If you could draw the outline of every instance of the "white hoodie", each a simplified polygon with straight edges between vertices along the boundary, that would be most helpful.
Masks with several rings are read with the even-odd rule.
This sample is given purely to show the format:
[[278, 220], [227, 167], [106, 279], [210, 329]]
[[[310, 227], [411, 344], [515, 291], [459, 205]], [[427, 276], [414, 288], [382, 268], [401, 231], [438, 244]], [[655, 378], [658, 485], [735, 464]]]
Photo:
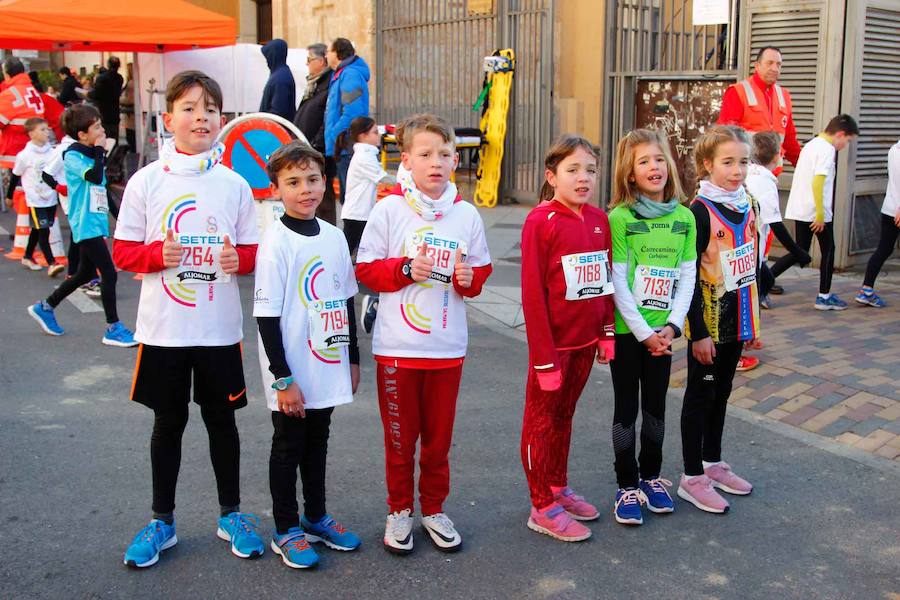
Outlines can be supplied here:
[[30, 141], [16, 157], [13, 174], [22, 177], [22, 186], [25, 193], [27, 206], [38, 208], [54, 207], [58, 201], [56, 192], [43, 182], [41, 175], [47, 162], [51, 156], [52, 147], [49, 143], [39, 146]]

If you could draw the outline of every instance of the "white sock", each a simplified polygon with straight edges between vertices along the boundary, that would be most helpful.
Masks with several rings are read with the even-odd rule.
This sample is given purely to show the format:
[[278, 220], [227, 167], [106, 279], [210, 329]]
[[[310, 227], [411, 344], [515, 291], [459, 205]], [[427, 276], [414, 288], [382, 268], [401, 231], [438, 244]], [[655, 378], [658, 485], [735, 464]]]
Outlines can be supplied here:
[[820, 293], [819, 292], [818, 297], [823, 299], [827, 299], [829, 298], [831, 294], [830, 293], [824, 294]]
[[704, 469], [720, 464], [722, 461], [711, 462], [703, 461], [702, 460], [702, 464], [704, 468]]

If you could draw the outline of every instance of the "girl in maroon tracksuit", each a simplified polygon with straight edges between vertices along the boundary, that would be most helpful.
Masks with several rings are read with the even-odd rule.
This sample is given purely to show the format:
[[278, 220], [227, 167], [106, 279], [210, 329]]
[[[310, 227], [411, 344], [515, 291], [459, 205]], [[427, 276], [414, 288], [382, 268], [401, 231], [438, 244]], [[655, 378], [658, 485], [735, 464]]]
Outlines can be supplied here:
[[606, 214], [588, 202], [593, 198], [597, 176], [597, 156], [591, 144], [583, 138], [566, 134], [552, 146], [545, 157], [546, 179], [541, 195], [542, 203], [529, 213], [522, 230], [522, 296], [529, 350], [529, 363], [521, 451], [532, 503], [528, 527], [563, 541], [581, 541], [591, 536], [591, 530], [577, 521], [595, 520], [599, 515], [598, 510], [567, 486], [567, 463], [575, 405], [585, 385], [594, 360], [604, 365], [614, 357], [614, 315], [610, 226]]

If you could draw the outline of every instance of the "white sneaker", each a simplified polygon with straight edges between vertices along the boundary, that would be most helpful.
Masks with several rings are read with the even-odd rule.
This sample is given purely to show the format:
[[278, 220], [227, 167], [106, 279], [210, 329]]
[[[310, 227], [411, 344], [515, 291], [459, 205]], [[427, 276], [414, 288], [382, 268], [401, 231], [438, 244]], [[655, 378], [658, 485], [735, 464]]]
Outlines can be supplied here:
[[406, 509], [399, 512], [390, 513], [387, 518], [383, 542], [386, 549], [390, 552], [397, 554], [407, 554], [413, 551], [413, 544], [411, 510]]
[[63, 264], [55, 263], [48, 267], [48, 275], [50, 278], [54, 278], [66, 268]]
[[42, 270], [42, 267], [33, 261], [24, 257], [21, 261], [23, 267], [32, 271], [38, 271]]
[[444, 552], [455, 552], [461, 549], [462, 545], [461, 537], [455, 528], [453, 522], [449, 519], [445, 513], [438, 513], [433, 515], [423, 516], [421, 520], [422, 526], [431, 538], [435, 546], [440, 550]]

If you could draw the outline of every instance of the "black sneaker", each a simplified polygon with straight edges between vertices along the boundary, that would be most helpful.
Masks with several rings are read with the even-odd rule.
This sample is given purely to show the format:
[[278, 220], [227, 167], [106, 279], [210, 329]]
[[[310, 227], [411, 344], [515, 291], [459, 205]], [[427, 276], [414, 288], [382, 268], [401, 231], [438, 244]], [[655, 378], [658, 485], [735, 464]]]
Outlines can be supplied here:
[[784, 289], [782, 286], [778, 285], [773, 285], [771, 288], [769, 293], [775, 295], [783, 295], [784, 293]]
[[379, 295], [366, 295], [363, 299], [362, 311], [363, 317], [363, 325], [366, 333], [371, 333], [372, 331], [377, 314], [379, 299]]

